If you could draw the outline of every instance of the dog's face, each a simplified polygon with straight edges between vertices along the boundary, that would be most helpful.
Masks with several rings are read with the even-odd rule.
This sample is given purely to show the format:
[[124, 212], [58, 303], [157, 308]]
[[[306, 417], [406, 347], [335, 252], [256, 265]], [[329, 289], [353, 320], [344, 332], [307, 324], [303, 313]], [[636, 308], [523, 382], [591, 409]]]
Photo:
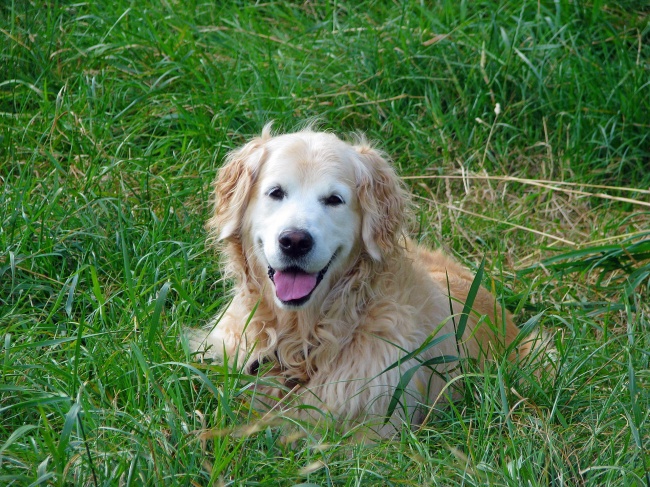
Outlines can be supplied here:
[[245, 218], [252, 240], [251, 244], [259, 262], [267, 268], [269, 277], [275, 287], [275, 298], [282, 307], [296, 308], [309, 304], [313, 295], [329, 288], [330, 276], [345, 263], [360, 239], [360, 215], [353, 164], [350, 159], [352, 150], [332, 136], [323, 134], [308, 141], [297, 135], [287, 135], [275, 138], [267, 144], [268, 156], [261, 169]]
[[218, 233], [219, 240], [238, 240], [249, 264], [254, 258], [259, 269], [264, 269], [268, 276], [268, 285], [273, 286], [275, 302], [282, 308], [295, 310], [320, 304], [333, 285], [333, 280], [355, 260], [361, 251], [378, 262], [394, 246], [402, 216], [403, 193], [393, 170], [377, 152], [365, 146], [352, 146], [333, 135], [306, 131], [273, 137], [267, 132], [229, 156], [215, 183], [216, 205], [214, 217], [208, 222], [208, 228]]

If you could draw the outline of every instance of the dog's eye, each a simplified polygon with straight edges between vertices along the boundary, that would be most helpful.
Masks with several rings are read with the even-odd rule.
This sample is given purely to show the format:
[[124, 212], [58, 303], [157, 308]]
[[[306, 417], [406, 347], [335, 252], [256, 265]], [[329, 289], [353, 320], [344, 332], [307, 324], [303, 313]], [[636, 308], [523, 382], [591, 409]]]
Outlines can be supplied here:
[[276, 187], [272, 189], [267, 193], [269, 197], [275, 200], [282, 200], [286, 195], [286, 194], [283, 189], [279, 187]]
[[323, 203], [328, 206], [337, 206], [345, 203], [342, 197], [336, 194], [333, 194], [329, 196], [324, 198], [323, 199]]

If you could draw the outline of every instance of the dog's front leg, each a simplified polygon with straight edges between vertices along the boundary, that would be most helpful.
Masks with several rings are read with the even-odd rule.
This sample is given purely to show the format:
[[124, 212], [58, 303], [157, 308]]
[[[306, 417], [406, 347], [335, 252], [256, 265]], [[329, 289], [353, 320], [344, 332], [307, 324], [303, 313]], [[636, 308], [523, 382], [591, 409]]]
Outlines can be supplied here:
[[208, 360], [223, 363], [227, 362], [238, 368], [246, 363], [255, 360], [251, 356], [255, 343], [254, 339], [246, 328], [249, 321], [249, 315], [235, 296], [229, 307], [223, 313], [216, 316], [206, 327], [199, 329], [187, 329], [184, 333], [187, 340], [189, 351], [202, 360]]

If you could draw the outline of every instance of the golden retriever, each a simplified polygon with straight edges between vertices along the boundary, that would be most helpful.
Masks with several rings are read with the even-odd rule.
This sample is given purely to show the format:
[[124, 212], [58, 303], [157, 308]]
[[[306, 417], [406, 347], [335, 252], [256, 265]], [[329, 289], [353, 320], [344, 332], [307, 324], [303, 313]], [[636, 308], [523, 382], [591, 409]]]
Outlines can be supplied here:
[[[424, 407], [446, 394], [446, 382], [462, 373], [458, 362], [472, 357], [482, 363], [488, 356], [505, 351], [519, 333], [510, 316], [484, 287], [477, 292], [462, 338], [455, 335], [474, 275], [443, 253], [422, 248], [404, 236], [409, 196], [385, 156], [362, 139], [350, 144], [331, 134], [308, 129], [274, 137], [268, 124], [261, 135], [229, 154], [215, 181], [214, 213], [206, 226], [215, 240], [221, 243], [226, 269], [235, 282], [232, 303], [217, 316], [206, 332], [190, 332], [190, 348], [208, 358], [233, 361], [247, 373], [277, 376], [279, 387], [262, 386], [267, 398], [272, 396], [281, 406], [301, 404], [312, 407], [294, 409], [299, 416], [315, 416], [314, 410], [328, 412], [342, 425], [386, 417], [391, 399], [405, 372], [414, 369], [400, 403], [379, 433], [389, 435], [403, 420], [415, 424], [423, 420]], [[523, 342], [517, 352], [509, 351], [511, 359], [519, 359], [529, 353], [530, 343]], [[420, 356], [408, 355], [428, 340], [436, 346], [423, 347]], [[429, 366], [418, 366], [429, 359]]]

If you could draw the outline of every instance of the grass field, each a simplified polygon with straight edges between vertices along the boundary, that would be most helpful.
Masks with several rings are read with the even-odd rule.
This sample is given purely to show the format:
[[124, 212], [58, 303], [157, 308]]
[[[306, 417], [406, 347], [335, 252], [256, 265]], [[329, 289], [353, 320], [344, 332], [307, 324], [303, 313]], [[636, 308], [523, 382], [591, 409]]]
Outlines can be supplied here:
[[[0, 485], [229, 485], [650, 486], [650, 3], [638, 0], [474, 1], [269, 2], [127, 1], [88, 2], [5, 0], [0, 5]], [[300, 433], [286, 441], [282, 424], [263, 425], [250, 405], [251, 388], [246, 378], [220, 367], [196, 364], [179, 343], [182, 327], [203, 325], [228, 300], [215, 254], [204, 246], [210, 184], [226, 152], [256, 133], [272, 118], [278, 130], [292, 130], [311, 118], [341, 135], [362, 131], [389, 153], [417, 197], [417, 239], [442, 247], [473, 269], [486, 258], [486, 281], [523, 323], [531, 319], [556, 336], [557, 377], [530, 378], [529, 373], [500, 363], [468, 377], [469, 396], [438, 413], [418, 431], [406, 428], [394, 440], [364, 445], [338, 432], [294, 424]]]

